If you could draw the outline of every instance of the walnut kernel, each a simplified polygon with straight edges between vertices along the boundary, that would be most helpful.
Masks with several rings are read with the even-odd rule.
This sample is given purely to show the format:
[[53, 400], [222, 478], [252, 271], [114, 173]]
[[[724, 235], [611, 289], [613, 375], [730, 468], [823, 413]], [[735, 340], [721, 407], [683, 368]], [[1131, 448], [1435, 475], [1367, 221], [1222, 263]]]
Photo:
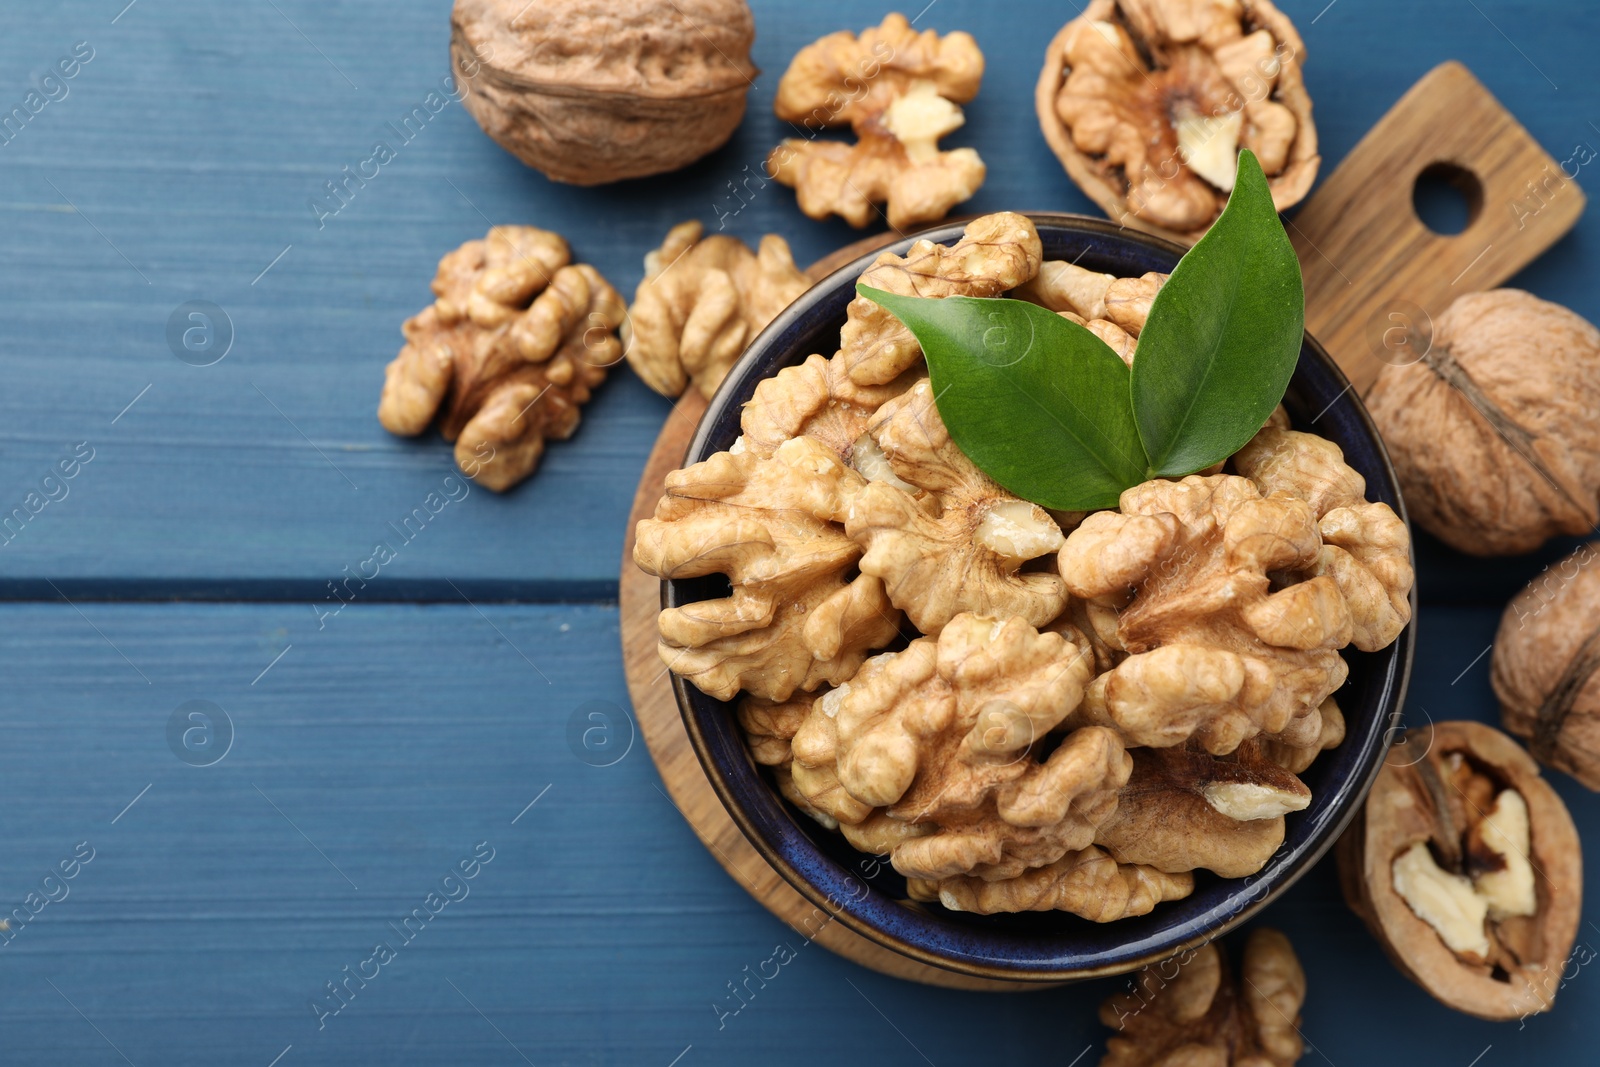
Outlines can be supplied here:
[[[1047, 758], [1036, 755], [1037, 747], [1079, 700], [1090, 671], [1087, 658], [1068, 638], [1037, 631], [1016, 617], [1006, 622], [965, 613], [948, 622], [938, 637], [921, 637], [904, 650], [868, 659], [854, 678], [817, 701], [792, 740], [795, 781], [811, 802], [843, 823], [864, 823], [875, 808], [905, 829], [887, 850], [900, 873], [932, 883], [970, 875], [989, 881], [1014, 878], [1090, 845], [1097, 825], [1108, 816], [1132, 765], [1114, 733], [1097, 727], [1073, 732]], [[854, 803], [844, 803], [833, 791], [837, 783]]]
[[939, 151], [937, 141], [964, 123], [960, 108], [977, 94], [983, 71], [983, 58], [971, 36], [958, 31], [941, 38], [931, 29], [918, 34], [902, 14], [890, 13], [880, 25], [856, 35], [844, 30], [823, 37], [798, 53], [780, 82], [774, 107], [779, 119], [817, 129], [848, 123], [858, 139], [854, 145], [828, 140], [789, 138], [774, 149], [767, 161], [768, 172], [779, 182], [795, 188], [802, 212], [816, 219], [836, 213], [857, 228], [866, 226], [886, 203], [888, 226], [897, 230], [943, 218], [952, 206], [973, 196], [985, 177], [986, 167], [972, 148]]
[[709, 399], [751, 339], [810, 285], [794, 263], [788, 244], [779, 235], [765, 235], [755, 253], [734, 237], [721, 234], [704, 237], [701, 223], [692, 220], [673, 227], [659, 248], [645, 257], [645, 274], [638, 287], [623, 332], [628, 361], [648, 386], [665, 396], [678, 397], [691, 382]]
[[662, 611], [659, 620], [662, 662], [709, 694], [728, 701], [741, 689], [771, 701], [786, 701], [795, 692], [848, 681], [872, 649], [884, 646], [897, 637], [899, 614], [885, 596], [881, 580], [866, 574], [849, 577], [861, 553], [839, 525], [848, 495], [860, 487], [860, 477], [814, 440], [798, 437], [778, 449], [771, 458], [724, 452], [669, 476], [654, 518], [639, 522], [634, 559], [647, 572], [671, 580], [723, 573], [733, 586], [729, 596]]
[[[936, 634], [951, 618], [963, 612], [1024, 620], [1038, 627], [1057, 617], [1065, 606], [1066, 592], [1059, 575], [1019, 570], [1026, 562], [1055, 553], [1065, 541], [1059, 527], [1044, 509], [1015, 497], [993, 482], [960, 452], [940, 419], [927, 378], [881, 407], [868, 433], [878, 452], [858, 446], [853, 461], [868, 479], [868, 484], [850, 500], [845, 529], [864, 549], [860, 569], [883, 579], [890, 598], [924, 634]], [[881, 454], [884, 468], [870, 461]]]
[[388, 367], [378, 411], [379, 421], [393, 433], [410, 436], [422, 433], [438, 414], [444, 439], [455, 442], [455, 461], [474, 481], [501, 492], [533, 473], [548, 439], [568, 439], [577, 429], [581, 407], [623, 352], [616, 333], [626, 313], [619, 295], [592, 266], [570, 265], [568, 245], [559, 235], [532, 227], [495, 227], [485, 240], [470, 241], [442, 258], [432, 287], [437, 300], [401, 327], [407, 343]]
[[1306, 977], [1287, 937], [1275, 930], [1257, 927], [1246, 941], [1240, 973], [1234, 977], [1217, 942], [1209, 942], [1139, 972], [1131, 990], [1108, 997], [1099, 1011], [1102, 1024], [1119, 1032], [1109, 1040], [1100, 1067], [1289, 1067], [1300, 1059], [1305, 1045], [1299, 1034], [1300, 1011], [1306, 996]]

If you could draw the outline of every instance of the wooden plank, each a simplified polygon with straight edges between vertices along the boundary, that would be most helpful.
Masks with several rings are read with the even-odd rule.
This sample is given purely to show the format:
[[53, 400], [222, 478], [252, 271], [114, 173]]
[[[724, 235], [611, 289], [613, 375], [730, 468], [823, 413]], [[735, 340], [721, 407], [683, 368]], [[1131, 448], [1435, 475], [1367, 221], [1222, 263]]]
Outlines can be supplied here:
[[[286, 1064], [520, 1064], [507, 1038], [534, 1063], [631, 1064], [707, 1063], [924, 1062], [906, 1039], [941, 1066], [1004, 1059], [1095, 1062], [1104, 1034], [1093, 1011], [1115, 980], [1011, 997], [921, 987], [873, 973], [801, 941], [726, 876], [667, 800], [641, 745], [610, 766], [591, 766], [568, 745], [571, 713], [590, 700], [625, 706], [615, 610], [593, 606], [353, 607], [320, 635], [301, 639], [288, 606], [169, 605], [9, 606], [0, 662], [7, 697], [0, 709], [0, 805], [8, 824], [0, 903], [12, 908], [81, 840], [97, 850], [64, 899], [48, 905], [0, 951], [0, 1018], [6, 1063], [122, 1064], [74, 1005], [137, 1065], [266, 1064], [292, 1043]], [[1582, 1062], [1600, 987], [1586, 968], [1562, 992], [1557, 1013], [1518, 1032], [1450, 1014], [1398, 975], [1342, 903], [1326, 864], [1274, 906], [1266, 920], [1291, 932], [1309, 974], [1304, 1034], [1334, 1064], [1369, 1062], [1372, 1049], [1419, 1062], [1468, 1063], [1491, 1042], [1519, 1062]], [[1493, 717], [1482, 660], [1451, 686], [1494, 631], [1497, 612], [1438, 610], [1423, 628], [1411, 715]], [[320, 1031], [309, 1000], [361, 960], [479, 840], [497, 849], [462, 900], [450, 904]], [[236, 727], [233, 749], [213, 767], [185, 766], [167, 746], [166, 722], [178, 705], [199, 698], [222, 705]], [[741, 1009], [729, 989], [760, 969], [780, 942], [797, 952]], [[1554, 780], [1583, 826], [1600, 820], [1600, 799], [1559, 776]], [[289, 637], [295, 647], [256, 681]], [[516, 648], [551, 678], [547, 686]]]
[[[1594, 151], [1562, 162], [1548, 154], [1462, 63], [1450, 61], [1435, 68], [1413, 86], [1366, 135], [1289, 224], [1302, 263], [1307, 299], [1307, 328], [1339, 362], [1358, 391], [1365, 392], [1386, 362], [1414, 362], [1430, 341], [1432, 322], [1457, 296], [1498, 286], [1558, 241], [1578, 220], [1587, 198], [1573, 179]], [[1413, 190], [1420, 175], [1432, 169], [1464, 190], [1472, 212], [1467, 226], [1454, 236], [1434, 233], [1413, 209]]]
[[[694, 216], [752, 242], [768, 231], [785, 234], [803, 264], [862, 236], [842, 222], [805, 219], [787, 188], [743, 182], [790, 129], [771, 113], [773, 91], [790, 55], [829, 27], [869, 22], [852, 4], [761, 5], [755, 60], [761, 68], [745, 122], [728, 147], [685, 171], [618, 186], [582, 189], [549, 182], [496, 147], [452, 102], [320, 230], [307, 201], [359, 160], [446, 74], [447, 4], [318, 3], [288, 0], [223, 11], [200, 0], [136, 4], [116, 23], [84, 3], [0, 15], [0, 70], [13, 71], [10, 97], [24, 94], [26, 77], [84, 38], [98, 50], [60, 103], [51, 103], [0, 155], [0, 318], [0, 508], [18, 505], [67, 446], [87, 439], [100, 450], [67, 501], [49, 506], [26, 535], [0, 550], [0, 596], [39, 596], [42, 577], [80, 579], [122, 595], [301, 596], [333, 577], [449, 471], [449, 449], [435, 436], [402, 441], [383, 432], [374, 415], [384, 364], [396, 354], [400, 322], [430, 299], [427, 287], [439, 255], [500, 221], [556, 227], [629, 296], [642, 275], [642, 260], [673, 224]], [[444, 581], [501, 582], [517, 597], [615, 597], [616, 560], [638, 473], [670, 406], [621, 368], [602, 389], [574, 441], [552, 446], [536, 479], [503, 498], [473, 497], [471, 522], [441, 522], [390, 577], [417, 583], [399, 595], [448, 596]], [[1031, 80], [1030, 64], [995, 69], [967, 127], [947, 139], [1016, 165], [996, 169], [972, 210], [1019, 205], [1092, 209], [1059, 172], [1026, 116], [1010, 122], [1006, 100]], [[212, 368], [179, 363], [163, 338], [169, 314], [194, 298], [224, 307], [237, 329], [234, 351]], [[1004, 32], [980, 30], [993, 47], [1060, 17], [1048, 4], [1023, 6]], [[945, 0], [921, 25], [973, 25], [975, 8]]]
[[[674, 222], [696, 216], [749, 240], [779, 231], [804, 263], [860, 236], [845, 224], [804, 219], [787, 189], [752, 184], [741, 202], [730, 192], [789, 130], [770, 113], [773, 90], [791, 54], [825, 29], [868, 24], [884, 13], [834, 0], [802, 5], [756, 2], [758, 77], [744, 124], [729, 146], [684, 172], [620, 186], [580, 189], [552, 184], [503, 153], [452, 103], [320, 231], [306, 203], [444, 75], [445, 5], [294, 0], [220, 7], [197, 0], [140, 1], [114, 23], [96, 0], [0, 12], [0, 102], [22, 100], [30, 77], [85, 39], [97, 56], [0, 154], [0, 509], [15, 508], [70, 445], [87, 439], [99, 452], [64, 502], [49, 505], [24, 536], [0, 551], [0, 596], [43, 596], [42, 578], [84, 580], [71, 594], [303, 597], [370, 552], [369, 541], [417, 504], [449, 469], [448, 450], [437, 438], [402, 442], [381, 431], [373, 416], [383, 365], [397, 350], [399, 322], [422, 305], [437, 256], [496, 221], [542, 222], [567, 231], [579, 253], [631, 294], [645, 254]], [[625, 517], [644, 459], [669, 407], [622, 370], [602, 389], [575, 441], [553, 447], [538, 478], [505, 498], [473, 497], [470, 522], [442, 521], [392, 568], [392, 596], [450, 596], [446, 577], [477, 597], [499, 581], [510, 596], [612, 597]], [[1560, 159], [1579, 141], [1600, 142], [1585, 120], [1600, 114], [1600, 91], [1583, 78], [1596, 12], [1572, 12], [1559, 19], [1515, 19], [1492, 4], [1484, 7], [1563, 87], [1559, 94], [1474, 12], [1437, 0], [1381, 12], [1344, 0], [1314, 24], [1299, 16], [1310, 54], [1307, 70], [1327, 159], [1337, 160], [1428, 65], [1462, 54]], [[973, 145], [992, 163], [986, 184], [963, 210], [1050, 209], [1098, 212], [1061, 171], [1026, 106], [1046, 43], [1069, 13], [1040, 0], [1009, 5], [1003, 21], [977, 0], [940, 0], [918, 26], [971, 29], [990, 58], [983, 90], [948, 145]], [[234, 352], [208, 369], [179, 363], [163, 340], [170, 312], [192, 298], [225, 307], [238, 330]], [[1600, 319], [1600, 296], [1570, 240], [1519, 279], [1537, 292]], [[1585, 247], [1600, 239], [1600, 220], [1579, 225]], [[354, 492], [315, 450], [321, 449], [361, 487]]]
[[[295, 597], [280, 606], [7, 606], [0, 799], [9, 818], [0, 892], [14, 904], [79, 839], [107, 845], [0, 965], [6, 1062], [124, 1063], [85, 1015], [136, 1063], [486, 1063], [575, 1063], [814, 1062], [818, 1057], [889, 1062], [1094, 1061], [1103, 1033], [1091, 1016], [1109, 982], [1008, 999], [914, 987], [807, 948], [735, 1016], [720, 1020], [711, 1005], [792, 935], [726, 876], [667, 802], [637, 748], [612, 768], [589, 767], [565, 746], [566, 717], [587, 699], [624, 704], [615, 612], [599, 607], [500, 608], [489, 596], [609, 597], [633, 486], [668, 407], [622, 373], [604, 390], [575, 442], [553, 449], [541, 478], [503, 500], [474, 494], [321, 630], [310, 601], [449, 470], [440, 442], [394, 442], [371, 421], [378, 380], [439, 253], [496, 221], [558, 222], [585, 257], [630, 291], [642, 256], [676, 220], [733, 210], [727, 191], [787, 132], [770, 114], [771, 92], [790, 54], [824, 30], [876, 21], [884, 9], [756, 1], [759, 77], [745, 125], [728, 148], [680, 174], [605, 190], [556, 187], [507, 158], [453, 105], [323, 231], [305, 202], [444, 73], [444, 6], [278, 0], [272, 5], [75, 1], [0, 12], [0, 106], [21, 102], [33, 75], [85, 39], [98, 57], [0, 153], [0, 498], [13, 507], [74, 441], [100, 447], [95, 463], [0, 556], [0, 595], [45, 596], [47, 576], [73, 596]], [[1600, 86], [1588, 76], [1600, 9], [1428, 0], [1401, 6], [1347, 0], [1293, 11], [1312, 51], [1307, 71], [1326, 159], [1337, 160], [1427, 66], [1463, 57], [1559, 160], [1595, 135]], [[1585, 1062], [1600, 984], [1582, 969], [1554, 1014], [1515, 1031], [1450, 1015], [1394, 973], [1341, 903], [1324, 868], [1271, 910], [1303, 952], [1312, 989], [1303, 1031], [1336, 1064], [1373, 1059]], [[1009, 5], [1002, 20], [978, 0], [942, 0], [920, 24], [973, 29], [991, 61], [984, 91], [949, 144], [978, 146], [992, 170], [972, 209], [1093, 209], [1064, 177], [1026, 113], [1039, 50], [1068, 13], [1038, 0]], [[1426, 609], [1412, 704], [1439, 714], [1492, 717], [1481, 658], [1506, 592], [1532, 561], [1468, 567], [1422, 553], [1422, 584], [1445, 600], [1493, 603], [1479, 612]], [[306, 1003], [495, 818], [552, 784], [466, 899], [320, 1032]], [[1591, 258], [1600, 226], [1592, 217], [1513, 282], [1600, 320]], [[239, 747], [213, 768], [184, 767], [167, 750], [163, 726], [178, 703], [198, 697], [238, 710]], [[786, 189], [764, 188], [727, 223], [745, 239], [782, 231], [804, 262], [856, 237], [847, 226], [802, 219]], [[178, 364], [161, 336], [171, 310], [197, 297], [225, 305], [240, 331], [236, 351], [210, 369]], [[252, 780], [363, 885], [358, 897], [253, 790]], [[452, 581], [483, 608], [371, 606], [382, 598], [453, 596]], [[1595, 797], [1555, 779], [1581, 823], [1596, 821]], [[546, 694], [507, 638], [552, 674]], [[355, 477], [357, 494], [315, 452], [319, 447]], [[153, 678], [146, 685], [95, 627]]]

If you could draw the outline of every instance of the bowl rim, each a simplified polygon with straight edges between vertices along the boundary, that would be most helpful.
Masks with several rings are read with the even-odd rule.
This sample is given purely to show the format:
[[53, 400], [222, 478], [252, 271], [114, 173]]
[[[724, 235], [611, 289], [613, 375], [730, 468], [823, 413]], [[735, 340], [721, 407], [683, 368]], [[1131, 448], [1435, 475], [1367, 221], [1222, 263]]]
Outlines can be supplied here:
[[[669, 673], [675, 699], [694, 753], [723, 807], [760, 857], [812, 906], [867, 940], [920, 963], [954, 973], [1036, 987], [1127, 973], [1199, 947], [1238, 928], [1280, 897], [1325, 857], [1359, 812], [1384, 763], [1383, 756], [1400, 727], [1413, 664], [1417, 618], [1417, 588], [1414, 580], [1409, 597], [1411, 619], [1390, 647], [1396, 649], [1380, 690], [1381, 744], [1374, 747], [1366, 767], [1346, 781], [1334, 817], [1323, 826], [1322, 833], [1273, 876], [1265, 891], [1231, 910], [1221, 920], [1143, 954], [1098, 966], [1010, 968], [993, 962], [946, 955], [909, 942], [853, 913], [847, 905], [822, 891], [775, 848], [738, 799], [712, 754], [693, 708], [686, 678]], [[812, 303], [844, 282], [851, 284], [884, 252], [901, 255], [919, 239], [945, 243], [960, 236], [973, 215], [919, 229], [851, 260], [819, 280], [781, 312], [747, 346], [710, 401], [685, 452], [685, 462], [702, 453], [733, 396], [770, 343], [810, 312]], [[1308, 351], [1343, 389], [1330, 406], [1348, 404], [1357, 424], [1374, 446], [1380, 469], [1394, 497], [1393, 508], [1410, 532], [1411, 526], [1389, 453], [1365, 406], [1340, 367], [1308, 331], [1302, 335], [1302, 358]], [[1043, 224], [1123, 240], [1180, 257], [1189, 249], [1173, 241], [1100, 218], [1059, 211], [1017, 211], [1037, 227]], [[661, 580], [661, 608], [677, 606], [672, 581]], [[1415, 570], [1415, 543], [1408, 554]]]

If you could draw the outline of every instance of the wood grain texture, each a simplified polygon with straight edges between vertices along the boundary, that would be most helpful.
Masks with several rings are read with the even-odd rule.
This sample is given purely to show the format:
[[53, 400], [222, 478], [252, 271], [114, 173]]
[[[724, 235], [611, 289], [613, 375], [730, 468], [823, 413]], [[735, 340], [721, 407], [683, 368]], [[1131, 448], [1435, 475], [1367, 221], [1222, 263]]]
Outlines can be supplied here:
[[[0, 553], [0, 597], [50, 596], [45, 577], [77, 596], [305, 598], [370, 552], [372, 539], [418, 504], [450, 469], [448, 447], [433, 434], [413, 441], [388, 436], [373, 417], [384, 365], [399, 348], [399, 322], [423, 306], [438, 256], [497, 222], [533, 222], [566, 231], [578, 254], [631, 296], [644, 256], [676, 222], [693, 217], [752, 242], [768, 231], [785, 235], [803, 264], [863, 235], [840, 222], [805, 219], [790, 190], [750, 178], [773, 145], [794, 133], [771, 113], [774, 88], [791, 55], [824, 31], [876, 23], [892, 4], [755, 2], [757, 77], [745, 122], [729, 145], [680, 173], [588, 190], [551, 183], [502, 151], [452, 102], [320, 228], [308, 205], [434, 88], [446, 71], [447, 0], [400, 4], [295, 0], [218, 6], [201, 0], [141, 0], [112, 23], [127, 1], [67, 0], [0, 11], [0, 104], [20, 103], [33, 77], [85, 40], [97, 57], [0, 152], [0, 317], [0, 510], [17, 506], [66, 447], [87, 439], [99, 450], [94, 464]], [[1342, 0], [1312, 25], [1323, 5], [1284, 6], [1307, 39], [1307, 72], [1328, 171], [1430, 66], [1462, 57], [1558, 159], [1580, 140], [1599, 145], [1600, 92], [1586, 75], [1600, 13], [1587, 7], [1533, 8], [1519, 0], [1479, 0], [1479, 5], [1538, 66], [1530, 66], [1481, 14], [1455, 0], [1421, 0], [1398, 9], [1368, 0]], [[397, 560], [375, 597], [450, 599], [450, 580], [476, 598], [611, 599], [631, 492], [670, 405], [621, 369], [600, 390], [574, 440], [551, 447], [538, 477], [503, 498], [479, 493]], [[1048, 41], [1073, 12], [1043, 0], [1020, 0], [997, 12], [981, 0], [939, 0], [918, 26], [972, 31], [989, 60], [982, 91], [945, 145], [976, 147], [990, 165], [985, 185], [961, 210], [1099, 210], [1070, 181], [1041, 137], [1029, 104]], [[1600, 320], [1600, 293], [1587, 276], [1586, 249], [1600, 239], [1598, 218], [1520, 275], [1518, 284]], [[169, 314], [194, 298], [223, 306], [237, 331], [231, 354], [211, 368], [179, 363], [164, 339]], [[1467, 581], [1442, 592], [1459, 600], [1475, 588]]]
[[[619, 641], [617, 562], [639, 472], [672, 406], [620, 371], [600, 392], [575, 440], [552, 448], [539, 477], [505, 498], [479, 493], [445, 511], [354, 603], [320, 624], [327, 588], [451, 470], [443, 442], [389, 438], [372, 417], [382, 372], [442, 253], [499, 221], [553, 225], [626, 293], [668, 227], [693, 216], [749, 241], [781, 232], [803, 263], [862, 236], [841, 223], [805, 220], [789, 191], [750, 178], [788, 129], [771, 114], [772, 91], [791, 55], [822, 32], [877, 23], [893, 4], [755, 0], [757, 78], [744, 125], [727, 147], [678, 174], [596, 190], [558, 186], [517, 164], [450, 103], [321, 229], [307, 207], [443, 77], [448, 0], [217, 4], [196, 0], [67, 0], [0, 9], [0, 115], [23, 102], [44, 71], [83, 40], [96, 58], [0, 148], [0, 511], [17, 506], [72, 443], [91, 441], [97, 459], [0, 554], [0, 596], [52, 600], [7, 605], [0, 659], [0, 807], [7, 815], [0, 898], [11, 909], [82, 839], [100, 850], [64, 899], [0, 951], [0, 1063], [118, 1064], [569, 1065], [1094, 1063], [1105, 1034], [1093, 1012], [1114, 981], [1004, 998], [902, 982], [806, 946], [730, 879], [681, 818], [639, 745], [612, 767], [590, 766], [569, 745], [569, 722], [588, 701], [627, 706]], [[1282, 5], [1304, 33], [1321, 146], [1331, 167], [1426, 70], [1455, 57], [1467, 63], [1557, 160], [1600, 141], [1600, 86], [1591, 75], [1600, 8], [1570, 2], [1317, 0]], [[1312, 1062], [1589, 1063], [1600, 990], [1593, 966], [1578, 969], [1553, 1015], [1502, 1028], [1451, 1015], [1393, 972], [1320, 868], [1270, 910], [1303, 954], [1311, 989], [1303, 1024]], [[989, 60], [983, 90], [946, 146], [974, 145], [990, 164], [986, 185], [962, 210], [1095, 210], [1048, 152], [1027, 104], [1048, 40], [1073, 12], [1043, 0], [939, 0], [918, 26], [973, 31]], [[1506, 596], [1557, 552], [1484, 566], [1424, 542], [1418, 559], [1425, 604], [1408, 718], [1495, 717], [1484, 654]], [[320, 1032], [308, 1001], [367, 951], [475, 841], [501, 848], [471, 889]], [[1594, 273], [1600, 221], [1592, 214], [1511, 282], [1600, 320]], [[166, 746], [167, 718], [189, 699], [214, 699], [235, 719], [236, 747], [214, 768], [185, 767]], [[193, 298], [223, 305], [237, 330], [233, 351], [211, 368], [179, 363], [164, 338], [171, 311]], [[1555, 778], [1580, 827], [1600, 825], [1596, 797]], [[785, 941], [801, 951], [772, 981], [752, 977]], [[171, 598], [292, 600], [279, 604], [181, 604]], [[306, 838], [352, 876], [352, 890]]]
[[[616, 609], [592, 605], [352, 606], [317, 637], [294, 638], [296, 613], [286, 605], [81, 605], [10, 605], [0, 656], [0, 808], [7, 816], [0, 903], [12, 909], [78, 841], [91, 841], [97, 856], [0, 954], [0, 1063], [123, 1064], [94, 1026], [138, 1065], [263, 1067], [292, 1043], [280, 1065], [508, 1067], [524, 1063], [507, 1039], [535, 1064], [665, 1067], [692, 1045], [678, 1065], [830, 1062], [957, 1065], [1002, 1062], [1093, 1064], [1105, 1034], [1093, 1013], [1116, 979], [1005, 997], [900, 982], [809, 946], [747, 895], [687, 828], [638, 743], [611, 766], [591, 766], [570, 743], [573, 714], [592, 702], [626, 708]], [[1447, 1011], [1397, 974], [1340, 899], [1331, 865], [1321, 867], [1274, 905], [1265, 921], [1288, 931], [1305, 961], [1310, 989], [1302, 1032], [1331, 1063], [1468, 1063], [1492, 1042], [1495, 1063], [1587, 1063], [1600, 984], [1586, 967], [1561, 991], [1558, 1012], [1520, 1029], [1477, 1022]], [[1440, 609], [1422, 627], [1409, 719], [1494, 716], [1485, 659], [1468, 666], [1493, 636], [1497, 610]], [[450, 904], [320, 1031], [309, 1001], [371, 950], [479, 840], [498, 850], [464, 900]], [[235, 724], [234, 748], [211, 768], [184, 766], [166, 746], [166, 720], [181, 702], [214, 700]], [[1600, 825], [1600, 797], [1553, 778], [1581, 826]], [[764, 984], [752, 977], [784, 942], [797, 954]], [[1600, 856], [1590, 854], [1587, 884], [1600, 888]], [[252, 685], [289, 638], [294, 647]]]
[[[1461, 63], [1446, 62], [1428, 73], [1395, 104], [1330, 175], [1290, 225], [1290, 234], [1301, 259], [1307, 296], [1306, 325], [1364, 394], [1387, 361], [1415, 362], [1431, 338], [1431, 324], [1457, 296], [1498, 286], [1557, 242], [1575, 225], [1585, 206], [1585, 193], [1572, 179], [1581, 165], [1569, 161], [1570, 175]], [[1413, 188], [1425, 170], [1442, 167], [1466, 188], [1471, 211], [1469, 225], [1454, 236], [1429, 230], [1413, 209]]]

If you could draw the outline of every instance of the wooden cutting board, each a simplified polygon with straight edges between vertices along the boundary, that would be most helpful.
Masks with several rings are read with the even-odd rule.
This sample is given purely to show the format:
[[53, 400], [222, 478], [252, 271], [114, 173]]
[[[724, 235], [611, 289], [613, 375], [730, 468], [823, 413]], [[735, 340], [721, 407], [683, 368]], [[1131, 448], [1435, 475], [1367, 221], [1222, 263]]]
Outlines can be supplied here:
[[[1568, 232], [1582, 211], [1585, 198], [1575, 183], [1463, 65], [1450, 61], [1427, 74], [1382, 118], [1287, 225], [1302, 264], [1307, 296], [1307, 330], [1326, 346], [1362, 393], [1387, 362], [1413, 362], [1431, 337], [1431, 323], [1457, 295], [1499, 285]], [[680, 466], [707, 402], [692, 390], [672, 409], [643, 473], [629, 520], [620, 576], [621, 633], [627, 679], [638, 723], [672, 801], [721, 864], [750, 894], [799, 933], [817, 929], [818, 911], [762, 860], [723, 808], [691, 748], [664, 668], [656, 652], [660, 583], [633, 565], [634, 527], [653, 512], [667, 474]], [[1044, 987], [972, 978], [912, 961], [830, 921], [813, 939], [835, 952], [879, 972], [934, 985], [967, 989], [1018, 990]], [[1429, 168], [1446, 171], [1468, 194], [1471, 220], [1463, 231], [1450, 237], [1432, 232], [1418, 218], [1411, 202], [1416, 179]], [[884, 234], [852, 244], [816, 263], [806, 272], [813, 282], [898, 235]]]
[[[1431, 70], [1373, 127], [1286, 226], [1301, 260], [1307, 300], [1306, 328], [1340, 364], [1358, 392], [1364, 394], [1387, 362], [1414, 363], [1430, 343], [1432, 323], [1457, 296], [1497, 287], [1551, 246], [1575, 224], [1586, 202], [1582, 190], [1465, 66], [1452, 60]], [[1415, 213], [1412, 198], [1417, 179], [1427, 171], [1447, 179], [1467, 196], [1470, 222], [1459, 234], [1443, 235], [1431, 231]]]

